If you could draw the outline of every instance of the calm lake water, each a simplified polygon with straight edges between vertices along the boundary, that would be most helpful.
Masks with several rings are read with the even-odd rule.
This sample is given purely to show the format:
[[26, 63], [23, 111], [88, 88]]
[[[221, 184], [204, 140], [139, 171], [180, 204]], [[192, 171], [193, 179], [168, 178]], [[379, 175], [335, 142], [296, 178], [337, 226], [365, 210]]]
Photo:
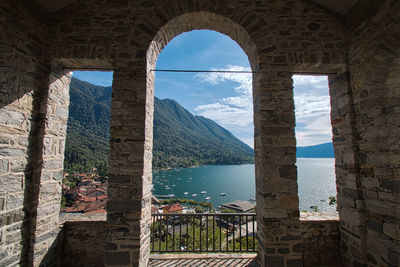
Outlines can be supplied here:
[[[205, 201], [206, 196], [210, 198], [208, 201], [212, 202], [215, 208], [222, 204], [236, 200], [240, 200], [251, 201], [255, 199], [255, 175], [254, 164], [246, 165], [235, 165], [201, 166], [193, 168], [180, 168], [153, 172], [153, 195], [164, 195], [173, 194], [178, 198], [187, 198], [199, 201]], [[300, 210], [311, 210], [310, 206], [318, 206], [319, 211], [334, 211], [334, 207], [328, 205], [329, 201], [329, 196], [336, 196], [334, 165], [334, 158], [297, 158]], [[225, 196], [220, 195], [225, 192]]]

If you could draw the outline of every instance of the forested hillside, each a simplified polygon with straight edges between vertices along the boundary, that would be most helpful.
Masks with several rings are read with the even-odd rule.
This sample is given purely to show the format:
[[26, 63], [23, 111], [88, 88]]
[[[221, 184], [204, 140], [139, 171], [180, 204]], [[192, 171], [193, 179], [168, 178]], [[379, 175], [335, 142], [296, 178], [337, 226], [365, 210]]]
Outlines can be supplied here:
[[155, 97], [154, 130], [153, 167], [162, 168], [180, 166], [188, 166], [208, 164], [227, 165], [248, 163], [253, 161], [254, 154], [252, 149], [234, 136], [230, 132], [211, 120], [200, 116], [195, 116], [185, 109], [175, 101], [170, 99], [161, 100]]
[[[185, 109], [175, 101], [169, 99], [161, 100], [155, 98], [153, 160], [153, 168], [182, 167], [205, 164], [239, 164], [253, 162], [253, 150], [234, 136], [228, 131], [209, 119], [199, 116], [195, 116]], [[98, 168], [101, 173], [107, 173], [107, 159], [109, 151], [109, 135], [111, 95], [112, 88], [97, 86], [73, 78], [70, 87], [70, 102], [64, 165], [66, 171], [84, 171], [92, 167]]]

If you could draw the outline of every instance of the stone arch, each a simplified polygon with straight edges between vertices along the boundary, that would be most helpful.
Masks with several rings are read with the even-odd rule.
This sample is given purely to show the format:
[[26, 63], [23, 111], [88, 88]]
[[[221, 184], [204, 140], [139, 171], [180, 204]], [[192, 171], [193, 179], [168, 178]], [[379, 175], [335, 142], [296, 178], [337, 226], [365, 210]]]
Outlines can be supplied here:
[[[302, 265], [302, 255], [297, 185], [296, 152], [296, 143], [294, 131], [294, 105], [292, 87], [292, 73], [299, 68], [304, 71], [331, 68], [341, 57], [322, 65], [323, 52], [319, 51], [325, 39], [316, 38], [313, 49], [299, 47], [287, 48], [287, 43], [291, 36], [287, 31], [277, 32], [272, 29], [282, 24], [275, 16], [255, 17], [247, 17], [245, 11], [236, 8], [234, 14], [228, 16], [226, 10], [214, 10], [206, 5], [200, 8], [180, 8], [166, 2], [162, 4], [166, 15], [161, 19], [159, 14], [155, 17], [147, 17], [135, 28], [135, 40], [131, 40], [130, 46], [122, 46], [114, 65], [112, 117], [110, 155], [109, 196], [107, 220], [108, 233], [105, 258], [106, 265], [119, 264], [146, 266], [149, 258], [151, 172], [154, 84], [155, 74], [149, 70], [154, 69], [158, 55], [165, 45], [174, 37], [186, 31], [201, 29], [215, 30], [229, 36], [239, 44], [248, 56], [252, 70], [257, 72], [253, 75], [253, 91], [255, 138], [257, 218], [259, 243], [259, 261], [263, 267], [271, 264]], [[304, 30], [308, 29], [305, 21]], [[130, 61], [131, 55], [135, 60]]]
[[[152, 40], [147, 51], [147, 74], [146, 95], [152, 99], [154, 98], [154, 90], [155, 72], [153, 71], [156, 67], [158, 57], [166, 45], [174, 38], [183, 33], [195, 30], [212, 30], [223, 34], [229, 37], [240, 46], [247, 56], [253, 73], [252, 82], [253, 95], [255, 90], [257, 90], [260, 79], [257, 79], [257, 72], [259, 65], [259, 59], [255, 42], [244, 28], [229, 18], [222, 15], [210, 12], [201, 11], [199, 12], [192, 12], [177, 16], [161, 27]], [[146, 125], [153, 125], [153, 117], [149, 116], [146, 120]], [[153, 109], [149, 112], [153, 113]], [[151, 126], [151, 133], [153, 128]]]
[[245, 29], [227, 17], [215, 13], [207, 12], [191, 12], [176, 17], [160, 28], [160, 29], [154, 37], [147, 51], [147, 71], [155, 68], [156, 61], [158, 56], [162, 50], [167, 44], [170, 41], [175, 37], [182, 33], [194, 30], [213, 30], [226, 35], [239, 44], [248, 57], [252, 70], [256, 72], [258, 63], [257, 54], [257, 49], [255, 44]]

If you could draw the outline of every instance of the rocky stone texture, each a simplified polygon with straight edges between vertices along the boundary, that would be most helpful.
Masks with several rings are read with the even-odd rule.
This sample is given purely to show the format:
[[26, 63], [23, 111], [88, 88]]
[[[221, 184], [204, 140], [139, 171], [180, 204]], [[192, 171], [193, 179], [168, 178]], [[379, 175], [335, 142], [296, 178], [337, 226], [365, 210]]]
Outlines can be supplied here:
[[301, 221], [300, 225], [301, 229], [302, 252], [303, 266], [341, 266], [340, 249], [339, 218], [336, 214], [327, 214], [311, 212], [303, 213], [302, 211], [301, 216]]
[[114, 71], [111, 129], [109, 204], [107, 218], [107, 242], [105, 264], [147, 266], [149, 254], [149, 239], [154, 73], [149, 71], [154, 67], [159, 52], [174, 37], [185, 31], [196, 29], [211, 29], [227, 34], [237, 42], [248, 55], [254, 73], [253, 81], [258, 229], [260, 241], [259, 259], [262, 266], [298, 266], [302, 265], [301, 226], [299, 219], [295, 158], [294, 109], [291, 77], [294, 73], [329, 74], [338, 194], [338, 210], [340, 215], [341, 251], [343, 262], [347, 265], [395, 266], [399, 264], [399, 135], [399, 30], [400, 3], [394, 0], [382, 0], [377, 4], [361, 8], [367, 1], [359, 1], [358, 7], [343, 18], [330, 13], [309, 1], [288, 0], [270, 1], [237, 0], [217, 1], [175, 0], [138, 1], [81, 0], [50, 16], [27, 1], [1, 1], [0, 6], [0, 93], [1, 97], [0, 138], [0, 184], [1, 231], [0, 240], [1, 264], [40, 264], [46, 250], [57, 236], [57, 216], [60, 193], [59, 188], [68, 101], [68, 74], [56, 68], [83, 69], [107, 68]]
[[[65, 221], [63, 229], [64, 240], [60, 239], [62, 248], [62, 266], [102, 266], [104, 263], [104, 255], [105, 249], [116, 248], [113, 244], [108, 242], [105, 238], [107, 230], [106, 222], [101, 220], [106, 219], [101, 215], [63, 215]], [[302, 213], [300, 222], [301, 238], [302, 244], [295, 248], [302, 253], [303, 266], [321, 266], [325, 265], [334, 266], [339, 265], [340, 260], [338, 216], [334, 214], [308, 213]], [[206, 258], [212, 260], [224, 258], [216, 254], [199, 254], [194, 257], [199, 258], [199, 263]], [[177, 257], [176, 253], [151, 257], [154, 259], [173, 259]], [[185, 259], [193, 258], [193, 254], [183, 254], [178, 257]], [[249, 255], [242, 257], [235, 255], [235, 257], [244, 261]], [[124, 258], [118, 258], [114, 260], [122, 261]], [[281, 254], [286, 251], [281, 249]], [[117, 256], [123, 257], [122, 253]], [[165, 263], [172, 264], [170, 262]]]
[[41, 170], [40, 158], [41, 152], [38, 148], [41, 144], [42, 139], [40, 135], [41, 127], [41, 110], [43, 102], [43, 89], [48, 87], [48, 70], [46, 48], [48, 38], [48, 29], [40, 10], [20, 1], [0, 1], [0, 133], [0, 266], [31, 265], [33, 254], [33, 234], [36, 224], [36, 193], [39, 186], [37, 180], [38, 174]]
[[400, 111], [399, 104], [400, 67], [399, 63], [400, 31], [400, 6], [394, 1], [380, 1], [379, 5], [374, 7], [379, 12], [363, 18], [362, 9], [357, 8], [352, 15], [364, 19], [349, 28], [349, 63], [348, 72], [334, 77], [330, 77], [331, 103], [337, 102], [337, 105], [332, 104], [332, 114], [338, 195], [338, 208], [340, 216], [341, 244], [343, 263], [350, 266], [400, 266], [400, 234], [399, 230], [400, 218], [399, 172], [400, 124], [398, 117]]
[[104, 266], [104, 256], [105, 248], [111, 245], [106, 240], [106, 236], [107, 230], [105, 221], [81, 221], [77, 222], [66, 222], [64, 226], [64, 236], [62, 266], [100, 266]]
[[[105, 263], [110, 265], [117, 259], [131, 259], [120, 264], [146, 266], [148, 261], [150, 205], [149, 196], [151, 181], [151, 146], [154, 73], [148, 72], [154, 67], [158, 54], [168, 41], [183, 32], [195, 29], [213, 29], [229, 35], [242, 46], [248, 55], [253, 70], [258, 71], [254, 76], [254, 85], [256, 141], [258, 221], [261, 242], [260, 251], [262, 264], [301, 264], [301, 252], [298, 248], [301, 242], [300, 233], [295, 160], [294, 110], [291, 75], [296, 71], [323, 72], [335, 72], [345, 63], [344, 32], [338, 20], [312, 5], [296, 1], [283, 1], [263, 3], [250, 1], [226, 1], [222, 4], [213, 4], [206, 2], [166, 1], [153, 1], [150, 7], [132, 2], [110, 2], [86, 1], [73, 5], [54, 16], [53, 56], [68, 67], [80, 68], [79, 58], [89, 58], [102, 62], [110, 62], [114, 71], [110, 163], [110, 196], [108, 208], [108, 240], [112, 245], [107, 250]], [[126, 32], [135, 33], [129, 36]]]
[[33, 257], [35, 266], [42, 264], [47, 265], [46, 261], [42, 261], [43, 257], [52, 245], [59, 233], [59, 218], [61, 198], [61, 188], [63, 173], [63, 164], [67, 121], [68, 119], [69, 93], [69, 85], [71, 78], [71, 74], [63, 70], [53, 68], [50, 77], [48, 91], [44, 98], [46, 101], [46, 110], [43, 112], [46, 116], [44, 122], [42, 143], [42, 162], [38, 184], [40, 184], [37, 194], [36, 221], [36, 226], [34, 230], [34, 238]]
[[400, 63], [399, 59], [400, 43], [400, 8], [395, 1], [383, 1], [378, 12], [374, 16], [351, 31], [351, 42], [349, 47], [350, 77], [353, 91], [356, 114], [357, 144], [358, 144], [357, 163], [359, 170], [357, 185], [362, 192], [363, 206], [359, 209], [364, 218], [365, 235], [362, 239], [362, 262], [369, 265], [400, 266], [400, 144], [399, 140], [400, 130], [400, 105]]

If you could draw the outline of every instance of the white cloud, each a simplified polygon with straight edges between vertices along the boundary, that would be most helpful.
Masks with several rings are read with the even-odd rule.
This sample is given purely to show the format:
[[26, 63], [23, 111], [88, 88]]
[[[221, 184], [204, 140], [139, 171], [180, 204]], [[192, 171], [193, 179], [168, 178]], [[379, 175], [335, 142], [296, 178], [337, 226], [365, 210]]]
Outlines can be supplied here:
[[[252, 75], [249, 73], [202, 73], [195, 76], [204, 82], [214, 85], [230, 82], [232, 82], [236, 85], [233, 89], [236, 95], [218, 99], [213, 103], [201, 105], [197, 106], [194, 110], [197, 114], [211, 119], [215, 121], [232, 132], [235, 135], [244, 142], [253, 148], [253, 138], [249, 138], [249, 136], [253, 136], [254, 127], [253, 126], [253, 112], [252, 89]], [[242, 66], [235, 66], [229, 65], [222, 70], [237, 71], [250, 71], [250, 69]], [[218, 70], [213, 68], [210, 70]]]
[[[215, 103], [201, 105], [195, 108], [195, 110], [198, 114], [209, 118], [228, 128], [233, 127], [239, 127], [252, 126], [253, 120], [252, 84], [252, 77], [250, 73], [202, 73], [195, 76], [205, 82], [215, 85], [227, 82], [233, 82], [238, 85], [233, 88], [237, 95], [235, 96], [217, 99]], [[250, 71], [250, 69], [245, 67], [228, 65], [224, 70], [235, 71]], [[214, 68], [210, 70], [218, 70]]]
[[[303, 146], [314, 145], [332, 141], [330, 118], [330, 100], [327, 76], [317, 76], [293, 75], [294, 89], [294, 94], [296, 118], [296, 137], [298, 146]], [[253, 135], [253, 113], [252, 90], [252, 78], [251, 74], [226, 73], [202, 73], [195, 76], [204, 82], [209, 84], [216, 85], [228, 82], [234, 82], [237, 86], [233, 88], [237, 95], [218, 99], [212, 103], [197, 106], [194, 110], [197, 114], [212, 119], [234, 133], [244, 142], [253, 147], [253, 138], [248, 137]], [[251, 69], [240, 66], [233, 66], [229, 65], [224, 70], [248, 71]]]
[[294, 86], [294, 95], [296, 114], [296, 138], [298, 146], [303, 146], [314, 145], [322, 143], [331, 142], [332, 140], [330, 116], [330, 101], [328, 81], [326, 76], [316, 76], [297, 75], [293, 76]]

